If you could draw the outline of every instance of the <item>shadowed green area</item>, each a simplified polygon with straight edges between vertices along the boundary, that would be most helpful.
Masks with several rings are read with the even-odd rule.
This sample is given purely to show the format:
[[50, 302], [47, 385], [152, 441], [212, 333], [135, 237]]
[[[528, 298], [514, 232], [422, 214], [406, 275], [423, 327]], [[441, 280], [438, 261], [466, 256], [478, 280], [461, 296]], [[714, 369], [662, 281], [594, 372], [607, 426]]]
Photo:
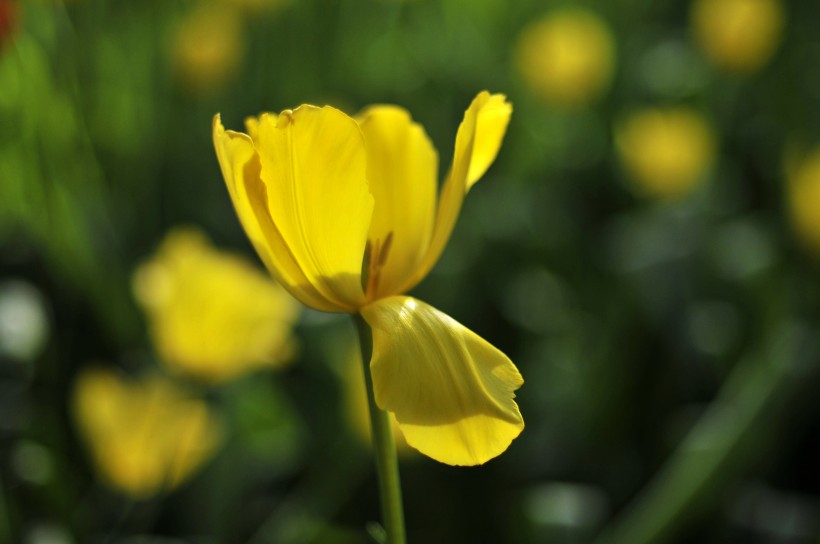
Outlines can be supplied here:
[[[132, 274], [176, 225], [197, 225], [221, 248], [240, 254], [263, 269], [233, 210], [211, 142], [211, 119], [219, 111], [226, 128], [242, 129], [245, 117], [310, 103], [332, 105], [352, 115], [371, 103], [401, 104], [424, 127], [438, 151], [442, 180], [464, 110], [479, 90], [504, 93], [515, 109], [498, 159], [466, 197], [453, 237], [430, 275], [412, 293], [472, 329], [512, 358], [526, 381], [516, 396], [527, 427], [502, 456], [479, 468], [448, 468], [399, 445], [408, 543], [739, 542], [816, 543], [820, 534], [820, 404], [816, 395], [820, 366], [820, 170], [809, 166], [820, 145], [820, 6], [814, 0], [746, 0], [765, 11], [721, 22], [722, 32], [692, 26], [721, 16], [702, 2], [593, 1], [578, 3], [501, 0], [206, 0], [118, 2], [111, 0], [0, 0], [0, 541], [43, 543], [146, 542], [359, 543], [378, 533], [379, 497], [370, 455], [347, 399], [344, 378], [356, 335], [347, 317], [306, 311], [296, 327], [291, 364], [259, 371], [226, 384], [208, 385], [168, 371], [152, 346], [146, 317], [134, 301]], [[146, 500], [132, 500], [101, 478], [71, 409], [75, 376], [92, 363], [132, 378], [151, 372], [167, 373], [185, 393], [203, 399], [226, 431], [218, 452], [177, 490]], [[733, 21], [740, 21], [742, 39], [733, 43]], [[571, 13], [550, 26], [542, 17]], [[527, 31], [537, 52], [524, 54]]]

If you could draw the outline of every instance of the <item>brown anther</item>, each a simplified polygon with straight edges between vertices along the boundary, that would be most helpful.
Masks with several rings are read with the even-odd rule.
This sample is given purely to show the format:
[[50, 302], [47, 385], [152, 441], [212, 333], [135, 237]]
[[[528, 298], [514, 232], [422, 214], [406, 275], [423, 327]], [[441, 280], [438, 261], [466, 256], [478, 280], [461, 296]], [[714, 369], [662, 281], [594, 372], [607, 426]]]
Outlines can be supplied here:
[[378, 264], [380, 268], [384, 266], [387, 260], [388, 255], [390, 249], [392, 245], [393, 233], [391, 230], [387, 235], [381, 247], [378, 257]]
[[375, 296], [378, 289], [381, 272], [386, 263], [392, 243], [393, 234], [392, 231], [388, 233], [383, 242], [379, 239], [367, 241], [365, 251], [362, 269], [362, 282], [366, 297], [370, 299]]

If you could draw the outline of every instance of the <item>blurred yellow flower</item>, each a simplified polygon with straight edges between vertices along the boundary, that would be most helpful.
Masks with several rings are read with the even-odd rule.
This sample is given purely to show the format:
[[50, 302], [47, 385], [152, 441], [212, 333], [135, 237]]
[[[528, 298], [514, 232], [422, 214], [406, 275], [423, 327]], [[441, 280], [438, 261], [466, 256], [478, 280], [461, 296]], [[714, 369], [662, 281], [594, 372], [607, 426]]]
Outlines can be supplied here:
[[453, 164], [437, 199], [438, 156], [425, 132], [403, 108], [388, 105], [370, 106], [354, 119], [332, 107], [305, 106], [246, 120], [248, 134], [224, 130], [218, 115], [213, 126], [214, 143], [226, 183], [244, 229], [273, 275], [302, 303], [322, 311], [360, 313], [373, 331], [373, 355], [370, 365], [378, 407], [394, 414], [409, 445], [444, 463], [463, 465], [481, 464], [503, 452], [525, 425], [513, 397], [524, 380], [508, 357], [458, 322], [419, 300], [401, 295], [423, 279], [439, 258], [451, 234], [466, 193], [491, 165], [500, 147], [512, 111], [504, 96], [481, 92], [467, 110], [457, 133]]
[[616, 134], [616, 144], [625, 170], [638, 191], [648, 196], [663, 199], [673, 199], [682, 197], [688, 194], [703, 181], [714, 160], [715, 144], [713, 132], [708, 122], [698, 112], [685, 108], [668, 108], [664, 109], [647, 109], [628, 116], [619, 124]]
[[175, 230], [168, 234], [154, 257], [138, 267], [133, 278], [136, 298], [146, 312], [154, 345], [162, 362], [173, 370], [212, 383], [223, 382], [260, 367], [282, 365], [293, 355], [292, 327], [299, 314], [299, 307], [286, 291], [241, 257], [214, 249], [202, 232], [188, 228]]
[[780, 0], [697, 0], [692, 5], [691, 20], [695, 39], [708, 57], [713, 63], [730, 72], [741, 73], [751, 73], [759, 69], [771, 58], [781, 39], [785, 16]]
[[517, 47], [517, 65], [524, 79], [534, 92], [551, 104], [562, 107], [574, 107], [587, 104], [607, 89], [611, 81], [615, 62], [615, 45], [611, 32], [603, 21], [590, 10], [574, 7], [554, 11], [522, 30]]
[[202, 401], [189, 397], [167, 380], [156, 376], [136, 381], [125, 381], [110, 371], [98, 369], [81, 371], [74, 386], [72, 409], [75, 421], [86, 442], [98, 470], [108, 483], [125, 494], [138, 498], [147, 498], [176, 487], [186, 480], [211, 457], [221, 440], [221, 428]]
[[787, 168], [787, 200], [792, 226], [801, 243], [808, 249], [820, 256], [820, 146], [799, 159], [792, 158]]
[[242, 19], [235, 9], [218, 3], [204, 2], [186, 16], [177, 27], [171, 43], [171, 59], [175, 74], [183, 85], [193, 91], [207, 91], [220, 87], [235, 74], [244, 53], [245, 46], [242, 33]]

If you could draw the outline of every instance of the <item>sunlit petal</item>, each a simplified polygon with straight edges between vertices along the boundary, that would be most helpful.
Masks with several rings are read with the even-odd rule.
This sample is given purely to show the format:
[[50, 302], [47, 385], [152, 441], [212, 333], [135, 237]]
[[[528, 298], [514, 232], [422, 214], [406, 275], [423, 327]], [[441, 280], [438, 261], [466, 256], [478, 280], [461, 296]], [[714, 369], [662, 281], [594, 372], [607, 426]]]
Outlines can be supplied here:
[[[479, 94], [470, 106], [476, 117], [472, 148], [472, 152], [469, 158], [469, 167], [467, 175], [467, 191], [477, 181], [481, 178], [494, 161], [498, 153], [507, 129], [512, 110], [511, 104], [506, 101], [506, 97], [501, 94], [491, 95], [485, 91]], [[460, 152], [458, 139], [461, 135], [462, 127], [457, 136], [455, 160], [465, 160], [458, 156], [466, 151], [467, 143], [463, 144], [465, 151]]]
[[250, 206], [244, 186], [244, 176], [246, 167], [256, 159], [252, 141], [247, 135], [225, 130], [221, 122], [220, 117], [217, 113], [213, 120], [213, 139], [215, 148], [224, 179], [238, 216], [247, 234], [261, 255], [264, 251], [263, 260], [268, 260], [269, 256], [264, 243], [264, 236], [260, 230]]
[[366, 153], [363, 137], [356, 121], [332, 107], [303, 106], [293, 111], [286, 110], [277, 117], [270, 115], [261, 116], [257, 129], [259, 140], [254, 142], [261, 161], [261, 177], [267, 193], [267, 209], [274, 225], [294, 259], [312, 286], [341, 310], [352, 311], [365, 301], [361, 280], [362, 261], [373, 210], [373, 199], [368, 188], [366, 176]]
[[373, 217], [368, 236], [369, 241], [385, 253], [373, 257], [383, 259], [384, 263], [378, 270], [378, 282], [373, 281], [374, 293], [367, 293], [375, 298], [398, 293], [402, 285], [417, 268], [429, 245], [434, 223], [438, 165], [437, 154], [423, 128], [412, 121], [410, 116], [403, 108], [379, 105], [368, 108], [357, 118], [366, 141], [369, 185], [375, 201]]
[[271, 220], [267, 207], [267, 191], [260, 179], [260, 162], [252, 141], [247, 135], [224, 129], [218, 114], [213, 121], [213, 139], [218, 159], [228, 190], [241, 223], [260, 257], [274, 277], [298, 299], [306, 305], [323, 311], [339, 311], [338, 305], [325, 299], [307, 279]]
[[423, 279], [438, 260], [448, 241], [455, 225], [465, 195], [472, 186], [485, 172], [495, 159], [506, 131], [512, 109], [505, 96], [501, 94], [491, 95], [484, 90], [475, 98], [466, 112], [457, 133], [453, 163], [446, 181], [441, 192], [431, 244], [421, 264], [409, 281], [403, 287], [402, 291], [406, 291]]
[[258, 132], [259, 121], [259, 117], [254, 116], [250, 116], [244, 119], [245, 126], [247, 133], [251, 138], [252, 140], [256, 141], [259, 139]]
[[394, 413], [408, 444], [440, 462], [456, 465], [474, 465], [483, 463], [502, 453], [523, 429], [524, 423], [514, 399], [514, 391], [522, 385], [523, 379], [509, 358], [480, 337], [445, 314], [422, 302], [412, 298], [399, 296], [382, 299], [360, 310], [373, 331], [373, 357], [371, 365], [376, 400], [381, 408]]

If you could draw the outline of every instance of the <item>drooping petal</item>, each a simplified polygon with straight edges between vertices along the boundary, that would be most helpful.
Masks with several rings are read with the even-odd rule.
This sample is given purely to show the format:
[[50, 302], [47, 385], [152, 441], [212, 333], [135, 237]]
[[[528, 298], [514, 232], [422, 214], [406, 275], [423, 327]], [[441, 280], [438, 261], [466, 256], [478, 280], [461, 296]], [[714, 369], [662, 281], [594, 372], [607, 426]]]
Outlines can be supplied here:
[[437, 154], [423, 128], [413, 121], [407, 111], [397, 106], [378, 105], [366, 109], [357, 119], [364, 135], [367, 149], [367, 172], [370, 189], [376, 203], [368, 236], [371, 242], [386, 252], [370, 258], [382, 258], [383, 262], [374, 293], [367, 293], [374, 298], [397, 294], [402, 285], [419, 265], [429, 245], [434, 223], [437, 182], [438, 160]]
[[523, 384], [523, 379], [509, 358], [483, 339], [445, 314], [422, 302], [409, 297], [396, 296], [382, 299], [361, 309], [361, 313], [373, 330], [373, 357], [370, 365], [377, 404], [383, 409], [394, 413], [408, 444], [436, 460], [453, 465], [474, 465], [483, 463], [502, 453], [523, 429], [524, 423], [514, 399], [514, 391]]
[[467, 192], [486, 171], [495, 159], [506, 131], [512, 108], [503, 94], [489, 94], [485, 90], [477, 95], [466, 112], [457, 132], [453, 162], [440, 196], [432, 240], [429, 248], [419, 267], [411, 278], [402, 288], [402, 292], [408, 290], [424, 278], [440, 257], [454, 228], [464, 197]]
[[285, 110], [277, 117], [262, 114], [257, 127], [258, 141], [254, 141], [261, 163], [261, 177], [267, 193], [267, 209], [274, 225], [309, 282], [327, 299], [345, 311], [354, 311], [365, 301], [361, 280], [362, 261], [373, 210], [373, 198], [369, 191], [366, 176], [366, 153], [363, 137], [356, 122], [340, 111], [327, 106], [320, 108], [305, 105], [293, 110]]
[[267, 206], [267, 196], [266, 189], [260, 178], [260, 162], [252, 140], [245, 134], [225, 130], [218, 114], [213, 119], [213, 140], [224, 179], [238, 216], [245, 231], [263, 262], [275, 278], [281, 284], [296, 298], [306, 305], [324, 311], [340, 311], [339, 305], [326, 299], [308, 280], [278, 231], [272, 221]]

